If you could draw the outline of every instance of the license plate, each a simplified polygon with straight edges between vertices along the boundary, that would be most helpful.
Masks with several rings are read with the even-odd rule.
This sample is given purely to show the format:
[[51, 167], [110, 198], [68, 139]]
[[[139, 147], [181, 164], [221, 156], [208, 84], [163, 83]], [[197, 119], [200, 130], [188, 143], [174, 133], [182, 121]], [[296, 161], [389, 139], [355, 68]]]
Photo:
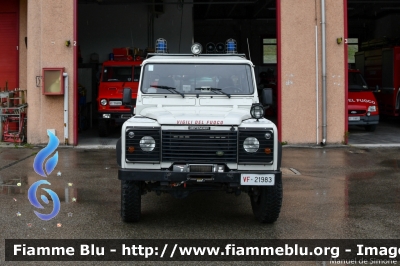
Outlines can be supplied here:
[[348, 119], [350, 121], [359, 121], [360, 119], [360, 117], [358, 116], [349, 116]]
[[122, 101], [110, 101], [110, 106], [121, 106], [122, 105]]
[[261, 186], [273, 186], [275, 183], [275, 178], [274, 174], [241, 174], [241, 185]]

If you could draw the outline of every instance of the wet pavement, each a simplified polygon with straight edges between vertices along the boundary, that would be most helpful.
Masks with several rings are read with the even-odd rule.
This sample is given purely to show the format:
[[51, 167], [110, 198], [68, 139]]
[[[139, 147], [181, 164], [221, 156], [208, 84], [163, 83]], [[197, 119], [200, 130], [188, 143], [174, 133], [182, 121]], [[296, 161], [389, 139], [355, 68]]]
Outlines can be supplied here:
[[[2, 240], [0, 244], [0, 264], [4, 263], [4, 239], [189, 239], [400, 239], [400, 148], [374, 148], [370, 149], [346, 146], [339, 148], [302, 148], [284, 147], [282, 165], [284, 194], [282, 210], [278, 221], [273, 224], [259, 224], [252, 214], [249, 197], [243, 193], [239, 196], [223, 192], [201, 193], [194, 194], [185, 199], [176, 199], [166, 193], [158, 197], [154, 192], [142, 196], [142, 218], [139, 223], [131, 224], [123, 223], [120, 218], [120, 182], [117, 178], [117, 168], [115, 150], [111, 149], [58, 148], [59, 159], [55, 170], [46, 178], [39, 176], [33, 169], [33, 162], [37, 153], [42, 148], [0, 148], [0, 233]], [[58, 193], [61, 203], [60, 213], [53, 219], [48, 221], [41, 221], [34, 213], [36, 209], [28, 200], [27, 191], [34, 182], [45, 178], [52, 184], [47, 187]], [[321, 262], [263, 262], [216, 262], [209, 265], [326, 265]], [[131, 265], [131, 262], [68, 262], [60, 265]], [[175, 265], [204, 265], [200, 262], [176, 262]], [[59, 265], [52, 262], [33, 262], [29, 265]], [[156, 262], [149, 262], [145, 265], [158, 265], [164, 263]], [[45, 206], [41, 212], [51, 212]], [[8, 265], [22, 265], [16, 262]]]

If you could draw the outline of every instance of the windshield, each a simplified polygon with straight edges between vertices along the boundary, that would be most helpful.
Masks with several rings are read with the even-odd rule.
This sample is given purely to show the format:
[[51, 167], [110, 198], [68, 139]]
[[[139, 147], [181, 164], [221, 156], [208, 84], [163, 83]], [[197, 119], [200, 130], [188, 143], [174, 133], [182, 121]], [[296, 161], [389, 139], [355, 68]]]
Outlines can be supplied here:
[[108, 66], [103, 68], [103, 76], [102, 81], [105, 82], [113, 82], [117, 81], [128, 82], [132, 81], [132, 66]]
[[252, 94], [253, 92], [251, 69], [249, 65], [215, 64], [146, 64], [144, 70], [142, 80], [141, 89], [143, 93], [162, 94], [170, 94], [174, 93], [185, 94], [200, 94], [198, 95], [209, 94], [227, 95], [244, 94]]
[[368, 90], [368, 86], [361, 73], [357, 72], [349, 72], [348, 79], [348, 89], [349, 91], [353, 91]]

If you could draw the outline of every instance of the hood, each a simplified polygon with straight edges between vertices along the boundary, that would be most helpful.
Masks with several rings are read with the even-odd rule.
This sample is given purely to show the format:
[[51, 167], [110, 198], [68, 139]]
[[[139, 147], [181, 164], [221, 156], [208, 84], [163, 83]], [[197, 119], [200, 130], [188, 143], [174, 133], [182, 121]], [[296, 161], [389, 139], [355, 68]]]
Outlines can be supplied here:
[[249, 108], [220, 107], [209, 109], [211, 108], [188, 109], [182, 108], [154, 107], [150, 107], [142, 110], [139, 114], [146, 117], [157, 120], [160, 125], [174, 125], [178, 124], [191, 125], [240, 125], [242, 121], [251, 118]]
[[348, 104], [354, 106], [352, 105], [366, 106], [377, 105], [377, 101], [372, 91], [349, 91], [348, 94]]

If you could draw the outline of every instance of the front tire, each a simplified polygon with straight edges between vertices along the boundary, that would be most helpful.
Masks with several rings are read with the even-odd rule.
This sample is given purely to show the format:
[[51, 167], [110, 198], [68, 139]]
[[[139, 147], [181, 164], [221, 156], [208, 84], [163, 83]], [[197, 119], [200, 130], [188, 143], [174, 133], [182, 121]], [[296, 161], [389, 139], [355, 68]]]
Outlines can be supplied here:
[[140, 182], [121, 180], [121, 217], [124, 222], [137, 222], [140, 220], [141, 212], [141, 191]]
[[250, 196], [251, 204], [253, 212], [256, 218], [262, 223], [273, 223], [278, 219], [280, 212], [282, 204], [283, 193], [282, 182], [282, 178], [277, 178], [275, 186], [263, 186], [253, 187]]
[[366, 127], [365, 125], [365, 130], [369, 132], [374, 132], [376, 129], [377, 125], [367, 125]]

